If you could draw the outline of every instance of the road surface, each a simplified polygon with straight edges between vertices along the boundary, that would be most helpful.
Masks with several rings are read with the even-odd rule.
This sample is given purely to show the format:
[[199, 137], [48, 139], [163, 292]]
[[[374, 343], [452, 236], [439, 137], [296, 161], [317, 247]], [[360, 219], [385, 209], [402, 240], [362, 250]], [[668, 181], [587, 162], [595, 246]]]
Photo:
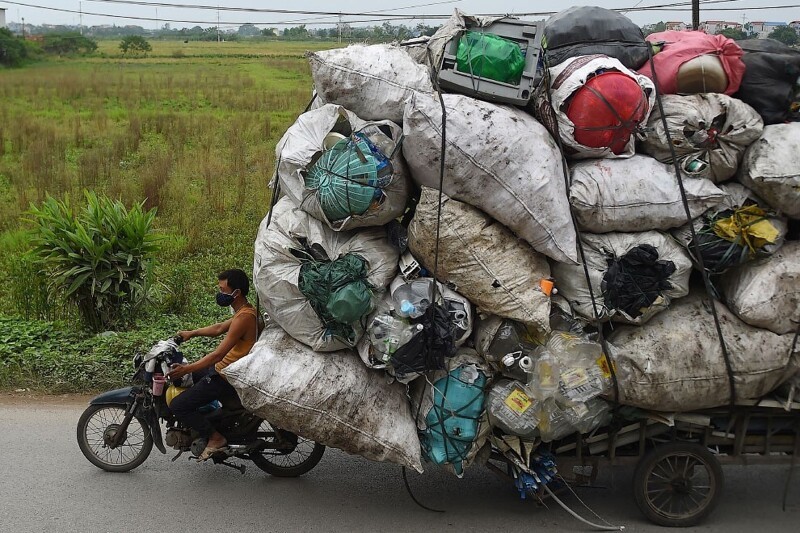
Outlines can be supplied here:
[[[483, 468], [472, 469], [460, 480], [435, 470], [424, 475], [410, 474], [409, 479], [417, 499], [445, 513], [431, 513], [415, 505], [405, 490], [398, 466], [373, 463], [329, 449], [318, 468], [298, 479], [274, 479], [251, 466], [244, 475], [226, 467], [193, 463], [183, 458], [174, 463], [155, 449], [145, 464], [128, 474], [112, 474], [101, 471], [86, 461], [77, 447], [75, 427], [88, 398], [64, 397], [34, 398], [0, 394], [0, 532], [69, 531], [92, 532], [192, 531], [268, 532], [273, 531], [499, 531], [589, 531], [552, 502], [547, 508], [520, 501], [512, 488]], [[705, 531], [735, 532], [800, 531], [800, 471], [791, 481], [787, 511], [780, 510], [786, 467], [725, 467], [726, 483], [721, 504], [701, 529]], [[643, 520], [631, 498], [631, 469], [617, 468], [599, 479], [607, 488], [578, 489], [579, 496], [609, 523], [626, 526], [626, 531], [665, 531]], [[586, 517], [592, 516], [571, 497], [565, 500]]]

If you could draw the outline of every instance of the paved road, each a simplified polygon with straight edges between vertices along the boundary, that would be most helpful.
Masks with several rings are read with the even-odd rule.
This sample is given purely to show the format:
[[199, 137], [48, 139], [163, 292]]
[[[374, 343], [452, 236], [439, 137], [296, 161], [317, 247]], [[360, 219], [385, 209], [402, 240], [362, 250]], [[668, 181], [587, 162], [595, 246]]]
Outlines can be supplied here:
[[[543, 508], [529, 502], [520, 502], [511, 488], [484, 469], [472, 469], [460, 480], [438, 472], [409, 476], [416, 496], [429, 505], [447, 510], [439, 515], [421, 509], [412, 502], [404, 489], [398, 466], [373, 463], [330, 449], [316, 470], [298, 479], [275, 479], [252, 467], [243, 475], [231, 469], [181, 460], [175, 463], [155, 450], [147, 462], [129, 474], [108, 474], [97, 469], [85, 460], [76, 445], [75, 424], [86, 404], [83, 398], [14, 399], [0, 395], [0, 532], [59, 531], [115, 532], [122, 531], [385, 531], [519, 531], [524, 530], [588, 531], [559, 507]], [[786, 470], [775, 467], [730, 467], [726, 469], [726, 486], [722, 503], [702, 529], [706, 531], [800, 531], [800, 473], [792, 480], [788, 510], [782, 513], [780, 504]], [[608, 488], [579, 489], [580, 496], [610, 523], [626, 525], [626, 531], [659, 531], [641, 518], [630, 496], [630, 470], [619, 468], [601, 480]]]

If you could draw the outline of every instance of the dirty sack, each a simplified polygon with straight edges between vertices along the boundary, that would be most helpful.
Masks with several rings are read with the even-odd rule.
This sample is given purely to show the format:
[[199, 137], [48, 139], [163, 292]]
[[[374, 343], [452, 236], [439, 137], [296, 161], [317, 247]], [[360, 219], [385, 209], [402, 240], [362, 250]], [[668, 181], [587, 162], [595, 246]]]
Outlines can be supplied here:
[[[538, 253], [525, 242], [517, 238], [507, 229], [474, 207], [443, 196], [439, 232], [437, 276], [439, 280], [465, 296], [483, 312], [513, 319], [529, 325], [539, 331], [548, 332], [549, 295], [542, 287], [542, 281], [550, 278], [550, 268], [545, 257]], [[435, 267], [439, 191], [424, 187], [415, 215], [409, 228], [409, 248], [414, 257], [432, 274]]]
[[423, 455], [426, 460], [438, 465], [448, 465], [450, 470], [460, 477], [464, 471], [474, 460], [486, 442], [490, 428], [485, 409], [486, 386], [491, 374], [474, 350], [461, 348], [456, 356], [447, 361], [446, 369], [428, 374], [425, 379], [415, 380], [411, 387], [412, 412], [416, 418]]
[[[702, 289], [676, 301], [668, 309], [654, 317], [645, 327], [620, 326], [608, 338], [610, 356], [616, 366], [621, 403], [644, 409], [663, 411], [689, 411], [726, 405], [730, 396], [728, 378], [719, 340], [705, 296]], [[737, 400], [759, 398], [768, 393], [796, 372], [798, 367], [798, 354], [790, 356], [793, 335], [779, 336], [772, 332], [751, 327], [740, 320], [720, 303], [715, 303], [720, 320], [734, 375]]]
[[388, 384], [383, 376], [366, 369], [351, 350], [329, 353], [316, 353], [293, 339], [278, 327], [271, 325], [265, 329], [249, 354], [224, 369], [225, 378], [235, 388], [245, 407], [276, 426], [328, 446], [375, 461], [389, 461], [422, 472], [420, 444], [404, 386], [397, 384]]
[[653, 230], [639, 233], [581, 234], [592, 289], [590, 293], [583, 266], [552, 263], [553, 277], [560, 294], [570, 302], [577, 313], [591, 320], [595, 317], [592, 302], [593, 293], [599, 319], [642, 325], [669, 306], [671, 300], [687, 295], [692, 265], [690, 258], [686, 251], [668, 235]]
[[580, 159], [606, 157], [615, 158], [631, 157], [635, 152], [635, 140], [646, 123], [655, 102], [655, 90], [651, 80], [628, 69], [616, 59], [600, 55], [587, 55], [571, 58], [549, 68], [549, 96], [547, 83], [542, 83], [534, 96], [534, 113], [553, 135], [559, 134], [564, 147], [565, 154], [572, 159]]
[[730, 270], [721, 277], [720, 285], [730, 309], [743, 321], [752, 326], [772, 331], [779, 334], [788, 334], [800, 330], [800, 241], [787, 242], [769, 258], [762, 259]]
[[333, 351], [355, 346], [363, 333], [362, 320], [372, 311], [372, 299], [376, 291], [384, 289], [395, 275], [399, 253], [388, 241], [383, 228], [370, 228], [355, 232], [335, 232], [305, 212], [293, 206], [289, 198], [283, 198], [274, 207], [269, 228], [267, 228], [268, 215], [261, 223], [255, 244], [254, 263], [254, 283], [261, 303], [273, 320], [296, 339], [318, 351]]
[[[581, 229], [595, 233], [601, 233], [614, 231], [629, 232], [648, 230], [666, 230], [684, 225], [687, 221], [680, 190], [673, 166], [662, 163], [649, 156], [636, 154], [629, 159], [599, 159], [576, 162], [571, 167], [570, 202], [579, 225]], [[684, 178], [683, 182], [692, 217], [697, 217], [708, 209], [717, 205], [724, 199], [725, 194], [709, 180], [700, 178]]]
[[786, 216], [800, 220], [800, 122], [791, 123], [766, 126], [760, 138], [751, 144], [744, 156], [738, 175], [738, 180], [750, 189], [775, 209]]
[[[756, 110], [741, 101], [722, 94], [709, 93], [682, 96], [678, 95], [665, 95], [662, 100], [667, 127], [674, 151], [680, 167], [687, 176], [710, 179], [716, 183], [726, 181], [734, 176], [747, 147], [759, 138], [763, 129], [763, 123]], [[642, 151], [665, 163], [672, 163], [672, 156], [659, 110], [655, 108], [648, 122], [645, 137], [641, 144]]]
[[[476, 207], [508, 228], [538, 251], [560, 261], [576, 261], [574, 246], [575, 233], [571, 222], [561, 157], [555, 142], [546, 130], [531, 116], [516, 108], [489, 103], [461, 95], [445, 94], [443, 98], [446, 110], [446, 133], [444, 193], [454, 199]], [[415, 182], [423, 187], [439, 188], [442, 142], [442, 109], [437, 98], [418, 94], [407, 103], [404, 125], [404, 152]]]
[[727, 183], [719, 186], [727, 194], [722, 203], [692, 221], [697, 239], [696, 245], [692, 238], [690, 229], [688, 224], [672, 231], [673, 236], [686, 247], [695, 264], [699, 268], [696, 247], [702, 257], [705, 269], [712, 274], [720, 274], [733, 267], [758, 258], [769, 256], [782, 246], [788, 229], [786, 220], [779, 217], [768, 208], [763, 201], [745, 187], [737, 183]]
[[286, 131], [276, 147], [277, 174], [282, 190], [296, 205], [336, 231], [383, 225], [401, 215], [405, 209], [412, 185], [406, 165], [401, 156], [402, 132], [400, 127], [389, 121], [371, 122], [363, 121], [351, 112], [340, 106], [328, 104], [318, 109], [304, 113]]
[[307, 53], [315, 88], [324, 102], [341, 105], [365, 120], [390, 120], [398, 124], [402, 123], [405, 101], [416, 92], [433, 93], [433, 88], [429, 70], [415, 61], [403, 47], [389, 44], [363, 45], [357, 44], [343, 48]]

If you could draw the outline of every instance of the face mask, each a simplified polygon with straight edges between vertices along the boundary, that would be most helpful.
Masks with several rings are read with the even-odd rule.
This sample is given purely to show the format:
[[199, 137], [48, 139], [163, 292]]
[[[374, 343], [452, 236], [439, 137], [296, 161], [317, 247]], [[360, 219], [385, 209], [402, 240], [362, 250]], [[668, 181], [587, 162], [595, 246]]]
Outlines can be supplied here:
[[216, 293], [216, 302], [219, 306], [224, 307], [230, 306], [233, 302], [235, 298], [234, 296], [235, 290], [229, 294], [221, 292]]

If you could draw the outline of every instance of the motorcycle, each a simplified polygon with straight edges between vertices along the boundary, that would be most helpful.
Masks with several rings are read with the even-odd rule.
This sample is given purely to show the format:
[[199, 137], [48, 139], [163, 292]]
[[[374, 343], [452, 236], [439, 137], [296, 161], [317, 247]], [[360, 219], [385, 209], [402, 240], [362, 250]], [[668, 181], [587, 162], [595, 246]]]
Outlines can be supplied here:
[[[127, 472], [141, 465], [148, 457], [154, 445], [163, 453], [167, 454], [166, 445], [178, 451], [172, 461], [189, 451], [196, 460], [206, 447], [206, 440], [195, 431], [181, 424], [168, 409], [170, 401], [191, 384], [191, 375], [184, 376], [179, 383], [171, 383], [163, 390], [163, 376], [167, 376], [172, 364], [185, 362], [179, 346], [183, 339], [178, 335], [153, 346], [147, 354], [136, 354], [134, 358], [135, 373], [131, 381], [131, 386], [102, 393], [93, 399], [78, 421], [77, 436], [79, 447], [86, 458], [97, 467], [110, 472]], [[221, 405], [216, 401], [200, 410], [217, 430], [226, 438], [228, 445], [209, 457], [213, 462], [245, 472], [245, 466], [228, 462], [231, 458], [251, 461], [260, 469], [276, 477], [297, 477], [310, 471], [320, 462], [325, 450], [325, 446], [274, 426], [247, 410], [241, 405]], [[160, 421], [165, 422], [166, 430], [163, 440]]]

